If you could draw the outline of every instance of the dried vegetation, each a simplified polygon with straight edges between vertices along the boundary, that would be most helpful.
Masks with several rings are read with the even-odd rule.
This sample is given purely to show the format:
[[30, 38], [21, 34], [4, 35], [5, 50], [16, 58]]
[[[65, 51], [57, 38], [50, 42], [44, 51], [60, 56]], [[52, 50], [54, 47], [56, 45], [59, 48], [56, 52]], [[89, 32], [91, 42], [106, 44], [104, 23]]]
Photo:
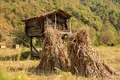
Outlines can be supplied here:
[[43, 49], [42, 58], [40, 63], [37, 68], [41, 72], [47, 73], [50, 72], [50, 73], [55, 71], [56, 68], [61, 70], [64, 71], [69, 71], [74, 74], [79, 75], [80, 75], [88, 77], [109, 77], [111, 75], [117, 75], [117, 73], [107, 65], [105, 64], [104, 60], [102, 60], [98, 52], [92, 47], [89, 37], [88, 30], [84, 29], [79, 30], [78, 32], [73, 34], [74, 35], [69, 36], [68, 42], [68, 46], [65, 46], [62, 39], [61, 40], [61, 36], [59, 32], [60, 31], [54, 30], [51, 28], [47, 28], [45, 33], [45, 37]]

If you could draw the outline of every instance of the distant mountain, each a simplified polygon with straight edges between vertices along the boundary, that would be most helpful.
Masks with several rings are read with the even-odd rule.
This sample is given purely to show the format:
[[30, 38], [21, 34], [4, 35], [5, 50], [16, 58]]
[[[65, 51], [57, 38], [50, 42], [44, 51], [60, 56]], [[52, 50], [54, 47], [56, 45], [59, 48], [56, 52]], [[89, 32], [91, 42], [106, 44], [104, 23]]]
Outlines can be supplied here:
[[[11, 33], [13, 30], [14, 28], [14, 31], [19, 31], [24, 28], [24, 24], [21, 20], [28, 18], [30, 18], [36, 16], [40, 16], [41, 14], [52, 10], [61, 8], [62, 9], [68, 12], [74, 16], [71, 18], [72, 28], [73, 29], [84, 27], [89, 27], [92, 40], [95, 45], [104, 44], [110, 45], [115, 44], [120, 44], [120, 0], [0, 0], [0, 19], [1, 17], [0, 24], [0, 34], [2, 37], [0, 41], [4, 41], [9, 39], [4, 38], [3, 40], [3, 36], [7, 36], [9, 38], [9, 35], [5, 33]], [[15, 35], [12, 34], [14, 38]], [[69, 25], [69, 22], [68, 23]]]

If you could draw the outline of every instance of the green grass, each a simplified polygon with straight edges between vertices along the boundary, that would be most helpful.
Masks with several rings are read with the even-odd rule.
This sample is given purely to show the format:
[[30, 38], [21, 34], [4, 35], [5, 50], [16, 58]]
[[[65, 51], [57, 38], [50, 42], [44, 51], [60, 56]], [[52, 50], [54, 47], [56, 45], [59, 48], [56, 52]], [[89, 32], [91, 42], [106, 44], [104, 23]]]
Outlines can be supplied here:
[[8, 71], [3, 70], [0, 70], [0, 80], [13, 80], [13, 77], [11, 76], [12, 75], [7, 72]]
[[[120, 80], [120, 76], [111, 76], [111, 79], [103, 78], [88, 78], [81, 76], [77, 76], [70, 74], [72, 73], [66, 72], [68, 73], [60, 71], [59, 72], [55, 74], [45, 75], [44, 74], [42, 75], [36, 74], [35, 68], [36, 68], [40, 61], [38, 60], [32, 60], [16, 61], [12, 61], [6, 60], [8, 61], [0, 61], [0, 80]], [[117, 71], [120, 71], [120, 47], [113, 47], [99, 46], [101, 47], [96, 47], [96, 48], [100, 53], [101, 56], [109, 66], [113, 68]], [[5, 49], [8, 50], [10, 49]]]
[[15, 75], [11, 74], [11, 73], [4, 69], [5, 70], [1, 69], [0, 72], [0, 80], [27, 80], [27, 78], [25, 74], [21, 74], [20, 71], [18, 75], [18, 73]]

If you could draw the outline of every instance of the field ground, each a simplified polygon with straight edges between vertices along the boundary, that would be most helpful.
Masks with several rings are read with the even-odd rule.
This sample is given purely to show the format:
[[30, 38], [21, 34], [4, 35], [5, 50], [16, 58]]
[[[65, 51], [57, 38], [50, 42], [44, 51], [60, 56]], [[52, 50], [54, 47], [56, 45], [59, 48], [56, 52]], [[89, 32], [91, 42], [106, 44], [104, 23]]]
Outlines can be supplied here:
[[[39, 60], [32, 60], [16, 61], [12, 61], [9, 60], [5, 61], [0, 61], [0, 80], [7, 80], [5, 79], [1, 79], [2, 70], [7, 72], [8, 74], [8, 78], [9, 78], [9, 75], [11, 75], [11, 77], [18, 77], [15, 79], [14, 80], [120, 80], [120, 76], [110, 76], [112, 77], [108, 79], [106, 78], [102, 79], [104, 78], [95, 79], [97, 78], [87, 78], [80, 76], [78, 77], [74, 75], [70, 75], [72, 74], [68, 72], [66, 73], [61, 71], [57, 74], [52, 74], [48, 76], [46, 75], [40, 75], [36, 74], [35, 69], [39, 63]], [[101, 47], [96, 47], [96, 48], [100, 53], [101, 56], [109, 66], [113, 68], [117, 71], [120, 71], [120, 46], [113, 47], [99, 46]], [[0, 49], [0, 56], [13, 55], [18, 53], [20, 51], [18, 51], [14, 49]], [[3, 74], [7, 77], [6, 73]], [[12, 79], [9, 79], [9, 80], [13, 80]]]

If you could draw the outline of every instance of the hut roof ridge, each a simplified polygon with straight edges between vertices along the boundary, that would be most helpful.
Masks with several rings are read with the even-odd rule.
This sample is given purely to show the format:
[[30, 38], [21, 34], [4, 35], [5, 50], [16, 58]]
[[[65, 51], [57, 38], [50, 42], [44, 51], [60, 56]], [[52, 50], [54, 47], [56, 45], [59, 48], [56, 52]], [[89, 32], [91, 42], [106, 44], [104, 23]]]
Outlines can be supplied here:
[[60, 13], [61, 15], [67, 19], [69, 19], [71, 16], [72, 15], [68, 13], [61, 9], [56, 10], [50, 11], [45, 13], [40, 16], [38, 16], [30, 18], [23, 20], [22, 21], [24, 22], [35, 19], [40, 19], [52, 14], [56, 13]]

